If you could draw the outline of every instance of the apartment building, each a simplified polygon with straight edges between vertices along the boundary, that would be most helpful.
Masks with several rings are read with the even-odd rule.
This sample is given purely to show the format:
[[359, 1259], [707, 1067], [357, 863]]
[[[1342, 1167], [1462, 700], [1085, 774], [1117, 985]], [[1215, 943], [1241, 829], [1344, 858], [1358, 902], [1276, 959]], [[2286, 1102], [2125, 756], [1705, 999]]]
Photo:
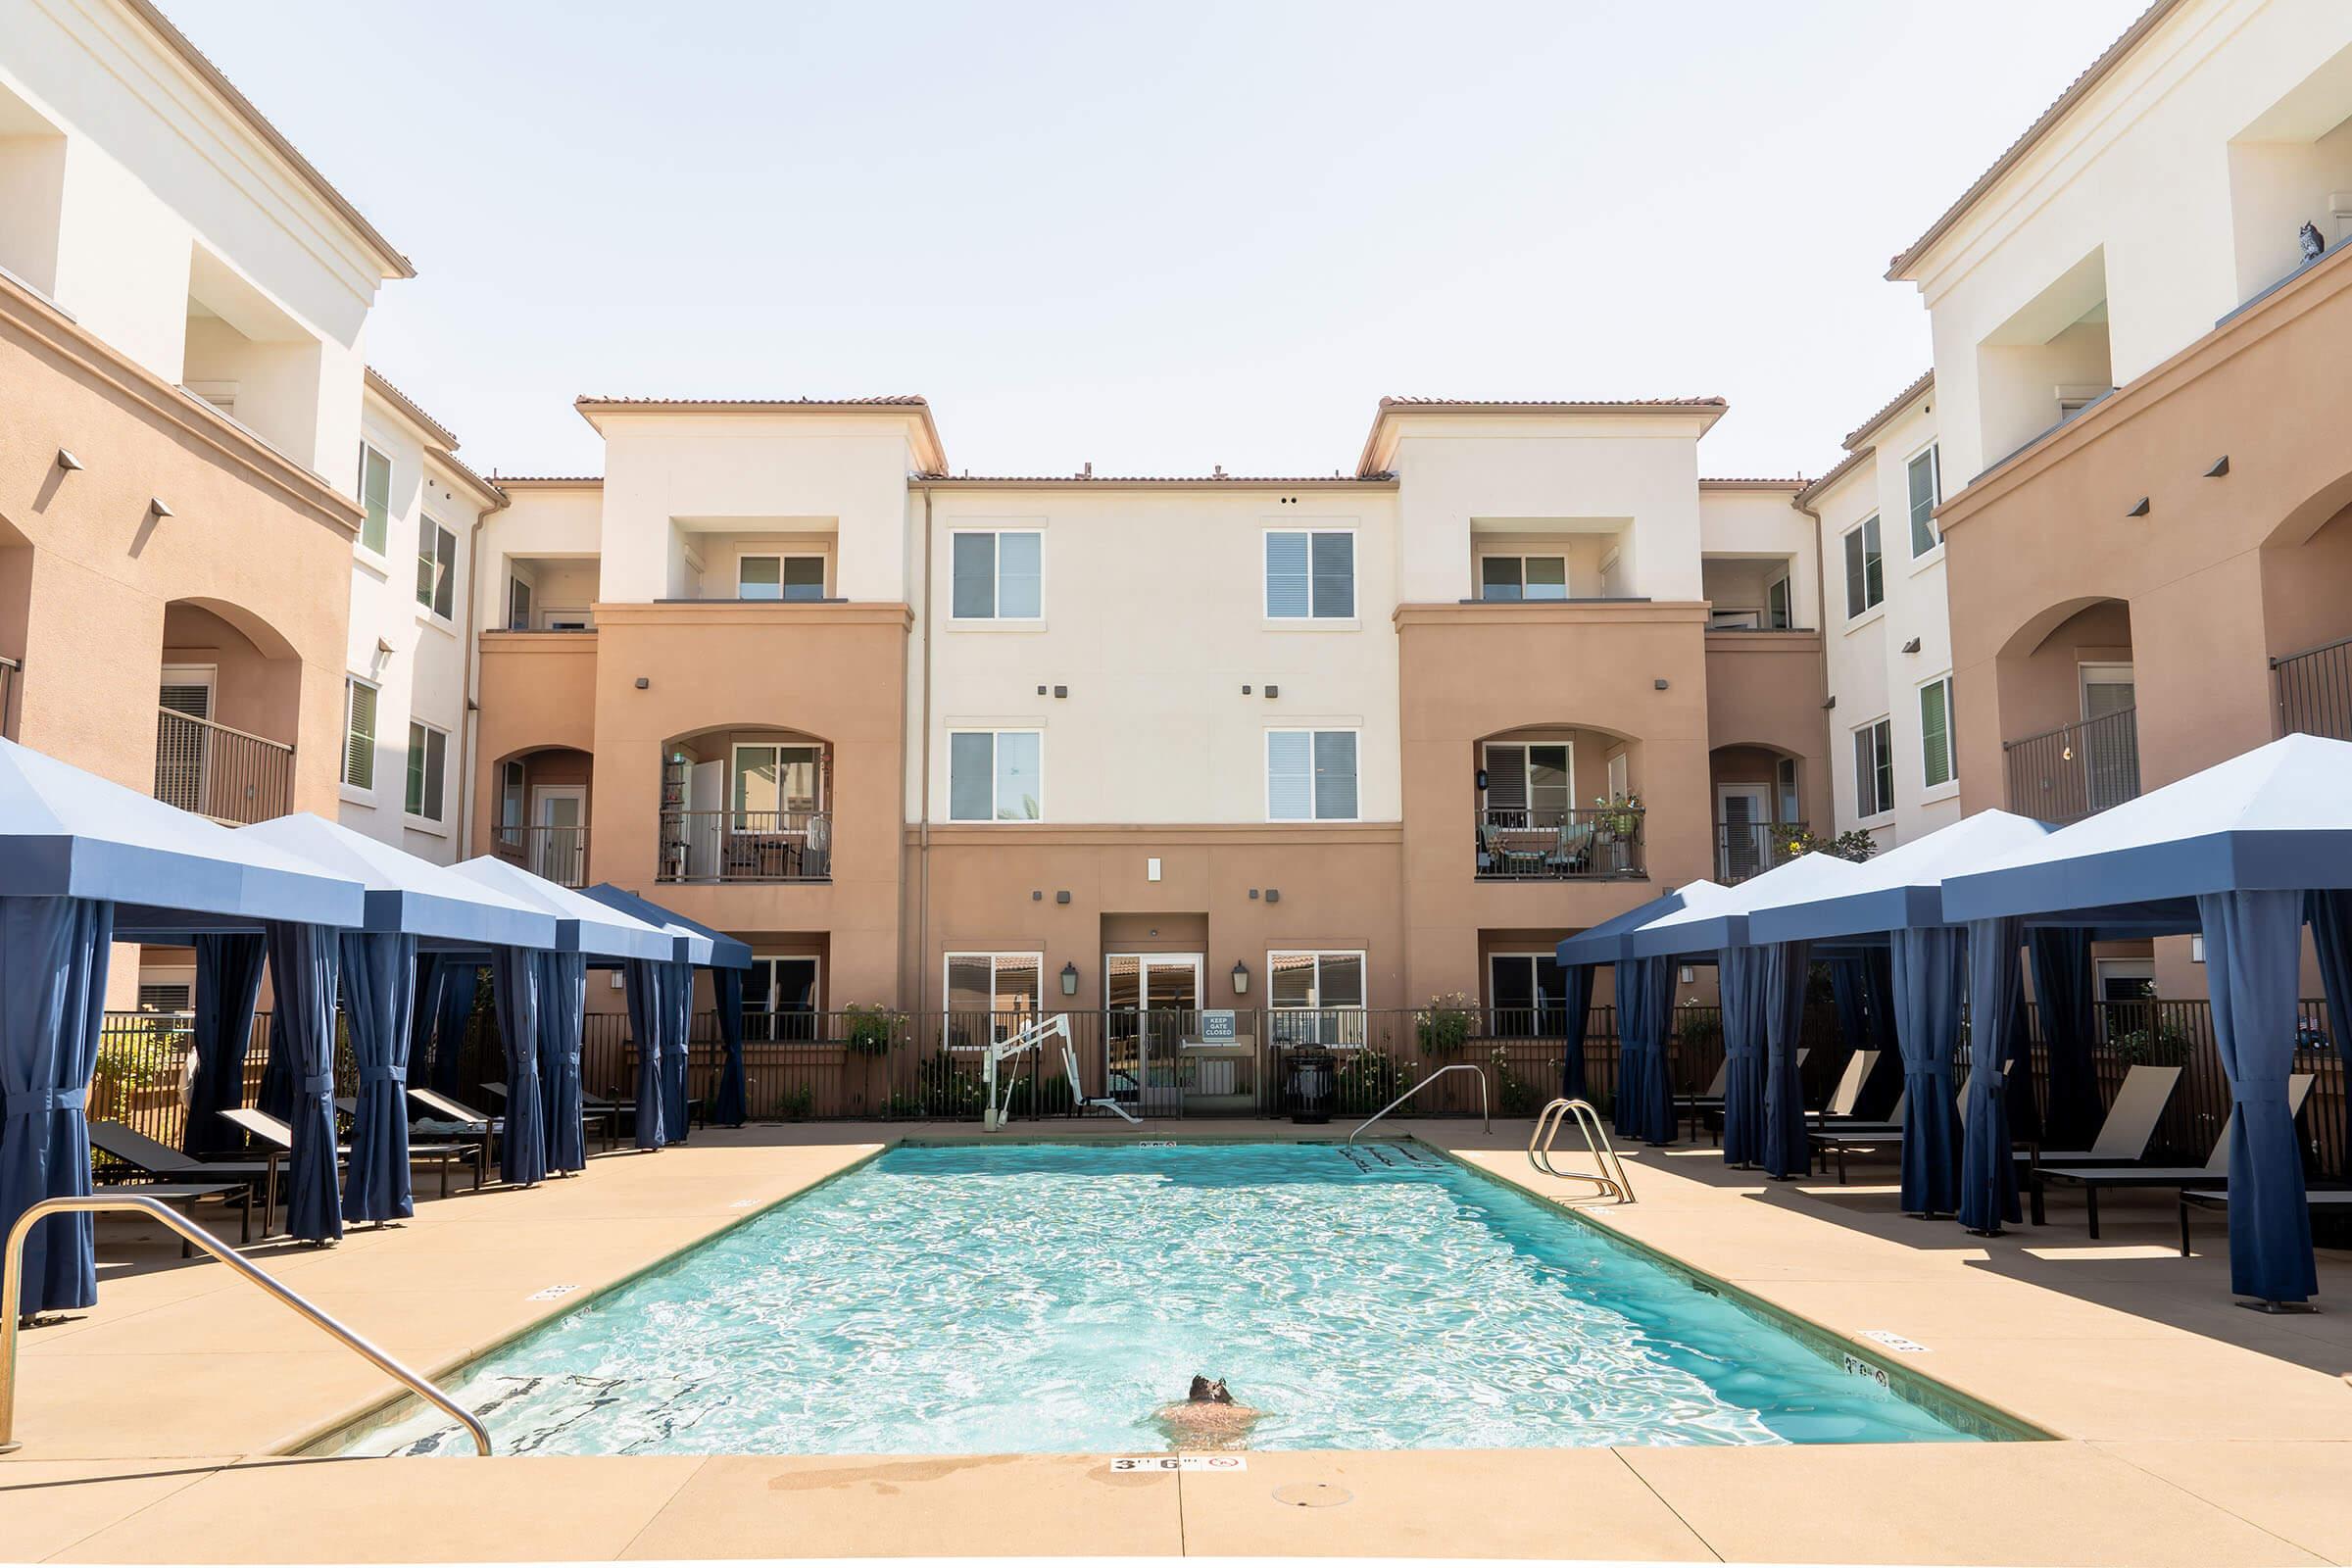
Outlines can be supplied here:
[[1824, 634], [1834, 817], [1824, 836], [1861, 830], [1883, 850], [1950, 824], [1962, 814], [1953, 721], [1951, 635], [1942, 538], [1935, 514], [1941, 501], [1941, 453], [1935, 413], [1936, 379], [1932, 369], [1910, 384], [1843, 438], [1844, 458], [1795, 495], [1794, 505], [1817, 518], [1828, 607]]
[[[2352, 614], [2352, 466], [2340, 434], [2352, 393], [2352, 276], [2341, 242], [2352, 233], [2352, 9], [2319, 0], [2160, 0], [1892, 265], [1888, 276], [1917, 285], [1931, 314], [1936, 352], [1936, 420], [1947, 499], [1937, 514], [1949, 591], [1960, 802], [2064, 820], [2084, 816], [2291, 730], [2347, 736]], [[2165, 995], [2202, 991], [2188, 942], [2157, 943], [2152, 971]]]
[[761, 957], [754, 1007], [1397, 1007], [1457, 991], [1501, 1010], [1540, 1009], [1559, 992], [1548, 953], [1558, 938], [1699, 875], [1743, 876], [1772, 862], [1776, 821], [1827, 819], [1817, 561], [1792, 480], [1699, 480], [1696, 444], [1725, 412], [1720, 400], [1510, 404], [1386, 400], [1353, 469], [1300, 477], [976, 476], [952, 470], [922, 399], [732, 402], [582, 398], [607, 453], [602, 477], [500, 478], [512, 505], [481, 524], [474, 836], [560, 879], [612, 880], [750, 941]]

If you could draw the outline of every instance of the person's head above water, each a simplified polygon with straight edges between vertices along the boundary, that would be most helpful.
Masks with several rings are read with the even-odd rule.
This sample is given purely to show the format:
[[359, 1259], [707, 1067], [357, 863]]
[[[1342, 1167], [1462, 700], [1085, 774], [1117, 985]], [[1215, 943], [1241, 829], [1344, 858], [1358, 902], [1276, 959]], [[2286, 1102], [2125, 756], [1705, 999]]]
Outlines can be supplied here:
[[1203, 1376], [1196, 1374], [1192, 1380], [1188, 1396], [1189, 1402], [1206, 1402], [1233, 1403], [1232, 1397], [1223, 1379], [1212, 1382]]

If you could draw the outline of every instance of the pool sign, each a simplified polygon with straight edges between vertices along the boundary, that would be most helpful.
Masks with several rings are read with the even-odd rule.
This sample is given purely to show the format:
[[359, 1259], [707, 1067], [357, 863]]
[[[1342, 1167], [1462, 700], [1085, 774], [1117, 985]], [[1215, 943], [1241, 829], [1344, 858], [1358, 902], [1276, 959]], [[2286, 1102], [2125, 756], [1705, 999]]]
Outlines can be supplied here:
[[1923, 1353], [1929, 1350], [1927, 1347], [1891, 1331], [1876, 1330], [1864, 1332], [1863, 1337], [1898, 1352], [1907, 1353]]
[[1843, 1366], [1847, 1373], [1872, 1380], [1884, 1388], [1890, 1388], [1891, 1382], [1890, 1373], [1849, 1352], [1843, 1355]]
[[1233, 1044], [1237, 1037], [1236, 1012], [1232, 1009], [1203, 1010], [1200, 1016], [1199, 1041], [1204, 1044]]
[[1246, 1458], [1236, 1454], [1168, 1454], [1145, 1456], [1115, 1457], [1110, 1461], [1113, 1473], [1140, 1472], [1213, 1471], [1235, 1472], [1247, 1470]]

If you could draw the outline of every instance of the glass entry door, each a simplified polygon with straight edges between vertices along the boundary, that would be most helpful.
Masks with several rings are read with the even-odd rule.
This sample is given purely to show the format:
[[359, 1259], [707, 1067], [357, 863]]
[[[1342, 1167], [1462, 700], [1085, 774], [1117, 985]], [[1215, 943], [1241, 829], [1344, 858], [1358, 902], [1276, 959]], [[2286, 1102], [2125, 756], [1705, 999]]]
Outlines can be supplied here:
[[1142, 1115], [1170, 1115], [1181, 1111], [1184, 1063], [1181, 1043], [1197, 1026], [1202, 984], [1203, 955], [1113, 954], [1105, 956], [1105, 1063], [1109, 1094]]

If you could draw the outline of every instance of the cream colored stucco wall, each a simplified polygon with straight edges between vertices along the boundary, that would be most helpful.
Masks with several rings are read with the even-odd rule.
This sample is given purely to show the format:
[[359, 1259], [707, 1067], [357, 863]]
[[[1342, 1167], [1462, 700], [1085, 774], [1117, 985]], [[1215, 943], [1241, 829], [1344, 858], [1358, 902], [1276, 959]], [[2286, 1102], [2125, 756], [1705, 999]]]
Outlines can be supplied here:
[[1705, 563], [1754, 564], [1754, 571], [1733, 569], [1725, 580], [1760, 583], [1785, 565], [1789, 574], [1791, 620], [1795, 628], [1819, 628], [1822, 624], [1817, 533], [1809, 518], [1789, 505], [1794, 486], [1734, 490], [1710, 489], [1700, 492], [1700, 545]]

